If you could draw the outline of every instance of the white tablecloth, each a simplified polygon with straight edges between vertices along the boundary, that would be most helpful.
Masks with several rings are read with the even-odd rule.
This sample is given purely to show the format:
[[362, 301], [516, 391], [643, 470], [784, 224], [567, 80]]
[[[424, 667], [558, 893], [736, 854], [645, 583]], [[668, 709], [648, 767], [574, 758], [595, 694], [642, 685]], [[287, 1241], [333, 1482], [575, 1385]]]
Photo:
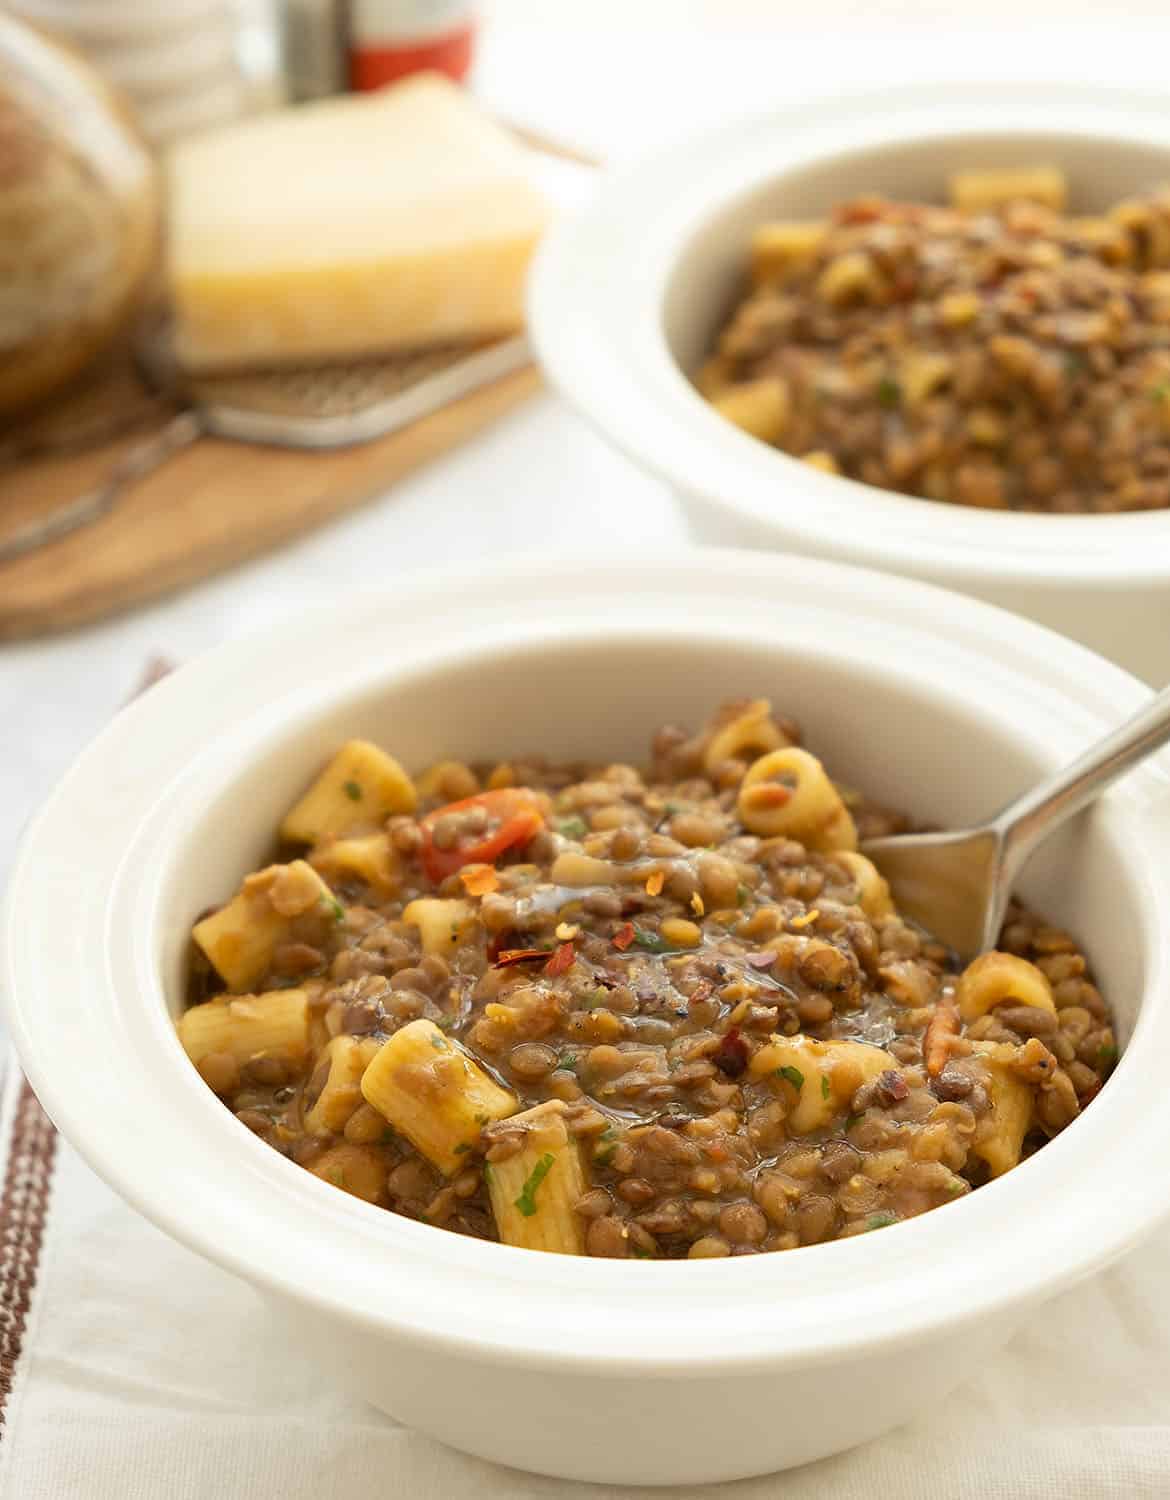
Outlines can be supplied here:
[[[463, 1496], [554, 1497], [576, 1488], [502, 1471], [447, 1451], [329, 1389], [287, 1352], [248, 1289], [167, 1240], [116, 1200], [62, 1143], [47, 1197], [47, 1230], [36, 1277], [29, 1257], [46, 1169], [22, 1155], [0, 1201], [0, 1398], [11, 1383], [0, 1434], [0, 1500], [203, 1500], [208, 1497], [350, 1500], [358, 1494], [461, 1500]], [[698, 121], [807, 92], [941, 75], [1090, 78], [1164, 87], [1167, 32], [1156, 0], [1135, 0], [1107, 11], [1055, 0], [992, 0], [977, 9], [902, 1], [881, 7], [831, 0], [798, 9], [779, 0], [497, 0], [488, 10], [477, 87], [493, 107], [618, 159]], [[622, 460], [549, 396], [512, 415], [469, 447], [400, 484], [389, 497], [277, 554], [128, 617], [58, 639], [7, 648], [0, 657], [0, 874], [9, 862], [20, 824], [80, 747], [132, 691], [150, 655], [179, 659], [369, 579], [371, 561], [386, 584], [433, 561], [575, 545], [649, 553], [684, 537], [668, 493]], [[736, 1496], [1013, 1500], [1170, 1495], [1170, 1233], [1038, 1313], [1000, 1359], [929, 1419], [866, 1449], [795, 1474], [733, 1487]], [[3, 1132], [19, 1114], [28, 1146], [31, 1103], [17, 1111], [10, 1091]]]

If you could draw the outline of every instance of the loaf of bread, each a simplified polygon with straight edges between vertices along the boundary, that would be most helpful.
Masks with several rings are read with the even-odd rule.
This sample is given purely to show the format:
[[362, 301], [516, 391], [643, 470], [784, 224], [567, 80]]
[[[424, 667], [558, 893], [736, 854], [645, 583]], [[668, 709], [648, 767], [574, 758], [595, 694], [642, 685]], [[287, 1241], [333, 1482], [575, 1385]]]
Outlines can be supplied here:
[[63, 387], [112, 341], [133, 311], [156, 262], [159, 244], [160, 192], [153, 158], [114, 95], [80, 58], [0, 12], [0, 415], [19, 409]]

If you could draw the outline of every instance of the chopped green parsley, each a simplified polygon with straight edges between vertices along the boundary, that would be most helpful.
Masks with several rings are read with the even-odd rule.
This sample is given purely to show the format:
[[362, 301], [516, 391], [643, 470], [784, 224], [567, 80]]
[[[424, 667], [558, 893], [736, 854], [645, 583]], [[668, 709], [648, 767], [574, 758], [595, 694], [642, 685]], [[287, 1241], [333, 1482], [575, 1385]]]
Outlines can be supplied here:
[[651, 952], [660, 953], [667, 951], [670, 946], [668, 942], [658, 934], [644, 929], [635, 928], [634, 942], [640, 947]]
[[887, 409], [893, 409], [899, 406], [901, 399], [901, 389], [897, 381], [888, 376], [882, 376], [878, 382], [876, 390], [877, 399], [880, 405]]
[[558, 832], [564, 837], [577, 840], [581, 839], [587, 833], [587, 826], [584, 820], [578, 816], [572, 816], [559, 821], [557, 825]]
[[356, 802], [362, 800], [363, 793], [360, 784], [353, 780], [348, 780], [343, 783], [343, 788], [347, 797], [351, 800]]
[[820, 1082], [822, 1099], [828, 1101], [831, 1095], [831, 1090], [828, 1077], [822, 1073]]
[[461, 1142], [453, 1148], [455, 1154], [461, 1154], [469, 1152], [472, 1149], [470, 1144], [466, 1142]]
[[536, 1212], [535, 1194], [554, 1164], [555, 1159], [552, 1153], [545, 1152], [538, 1160], [524, 1183], [520, 1194], [515, 1201], [514, 1205], [524, 1217], [532, 1217]]
[[794, 1066], [786, 1065], [776, 1070], [776, 1076], [782, 1077], [790, 1083], [798, 1090], [802, 1089], [804, 1082], [804, 1074]]
[[866, 1221], [866, 1230], [872, 1230], [888, 1226], [897, 1222], [897, 1215], [889, 1211], [880, 1211], [870, 1215]]

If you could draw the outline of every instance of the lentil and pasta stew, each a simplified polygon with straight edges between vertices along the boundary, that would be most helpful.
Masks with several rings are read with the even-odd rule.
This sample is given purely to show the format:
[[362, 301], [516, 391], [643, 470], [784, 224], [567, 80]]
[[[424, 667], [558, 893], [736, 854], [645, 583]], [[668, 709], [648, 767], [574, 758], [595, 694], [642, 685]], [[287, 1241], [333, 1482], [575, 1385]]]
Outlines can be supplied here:
[[252, 1132], [321, 1178], [375, 1205], [459, 1232], [535, 1249], [611, 1257], [698, 1258], [781, 1250], [872, 1230], [946, 1203], [1011, 1168], [1071, 1121], [1099, 1090], [1116, 1055], [1109, 1014], [1072, 937], [1013, 907], [996, 951], [961, 970], [947, 949], [901, 918], [858, 840], [906, 828], [906, 820], [837, 785], [765, 699], [727, 703], [697, 735], [669, 726], [654, 736], [651, 765], [554, 765], [532, 756], [485, 767], [442, 761], [413, 781], [390, 755], [365, 740], [346, 743], [282, 823], [286, 859], [248, 876], [233, 899], [195, 924], [190, 1006], [178, 1022], [181, 1041], [205, 1080]]
[[1095, 217], [1066, 214], [1066, 184], [1060, 171], [1040, 168], [961, 173], [952, 179], [949, 207], [863, 198], [841, 204], [826, 221], [764, 223], [751, 238], [749, 287], [696, 380], [702, 392], [732, 423], [819, 468], [913, 496], [980, 507], [1051, 512], [1119, 512], [1170, 507], [1170, 188], [1127, 200]]

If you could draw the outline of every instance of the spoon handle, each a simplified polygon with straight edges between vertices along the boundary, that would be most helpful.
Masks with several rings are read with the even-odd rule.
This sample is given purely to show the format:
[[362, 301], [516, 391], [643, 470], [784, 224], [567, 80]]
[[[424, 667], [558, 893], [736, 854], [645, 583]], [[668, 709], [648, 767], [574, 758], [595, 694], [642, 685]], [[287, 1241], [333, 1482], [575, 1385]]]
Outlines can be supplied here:
[[1091, 802], [1115, 780], [1170, 739], [1170, 687], [1157, 693], [1143, 708], [1069, 764], [1022, 795], [997, 815], [993, 824], [1004, 840], [1005, 860], [1015, 870], [1043, 837]]

